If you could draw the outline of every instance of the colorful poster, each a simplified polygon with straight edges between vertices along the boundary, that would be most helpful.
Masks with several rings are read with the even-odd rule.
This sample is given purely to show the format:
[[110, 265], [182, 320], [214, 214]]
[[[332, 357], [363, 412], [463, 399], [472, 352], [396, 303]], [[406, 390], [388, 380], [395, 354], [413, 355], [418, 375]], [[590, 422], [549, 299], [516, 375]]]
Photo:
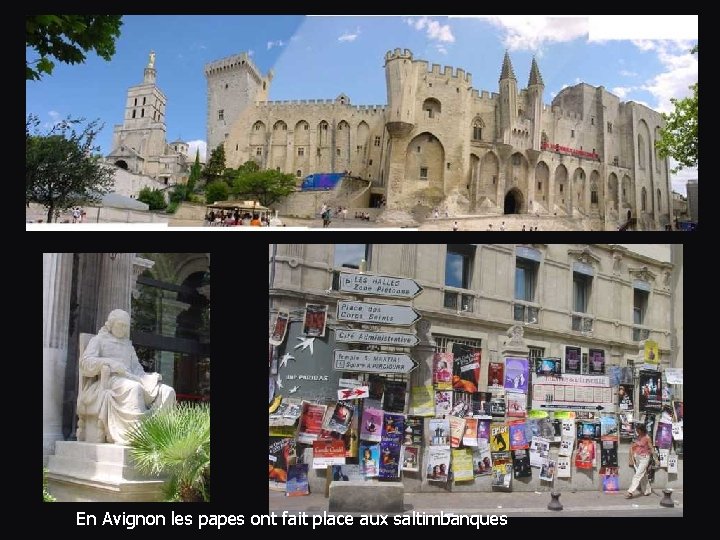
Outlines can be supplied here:
[[463, 436], [462, 443], [464, 446], [468, 446], [473, 447], [478, 446], [478, 436], [477, 431], [478, 423], [478, 419], [474, 418], [466, 418], [465, 421], [465, 430]]
[[488, 447], [483, 448], [477, 448], [473, 449], [473, 471], [475, 477], [490, 475], [492, 471], [491, 453]]
[[413, 446], [403, 446], [403, 463], [402, 470], [407, 471], [415, 472], [419, 471], [420, 455], [420, 447], [412, 445]]
[[581, 422], [580, 420], [576, 422], [577, 432], [577, 439], [595, 439], [599, 440], [601, 437], [601, 425], [599, 422], [582, 420]]
[[549, 457], [550, 440], [540, 437], [533, 437], [530, 446], [530, 465], [533, 467], [541, 467], [545, 462], [546, 464]]
[[677, 474], [678, 470], [678, 456], [675, 454], [670, 454], [668, 457], [668, 473], [675, 474]]
[[506, 398], [506, 412], [507, 416], [524, 418], [526, 416], [527, 408], [527, 394], [516, 392], [507, 392], [505, 396]]
[[317, 439], [322, 429], [324, 417], [327, 409], [327, 405], [321, 405], [303, 401], [301, 407], [300, 422], [298, 430], [298, 443], [310, 444]]
[[491, 413], [491, 417], [504, 417], [506, 412], [506, 403], [504, 397], [500, 396], [492, 399], [490, 403]]
[[328, 465], [340, 465], [345, 464], [345, 446], [342, 440], [331, 440], [319, 440], [313, 441], [313, 469], [326, 469]]
[[618, 436], [618, 428], [617, 417], [614, 415], [603, 415], [600, 422], [601, 426], [601, 439], [613, 439], [617, 440]]
[[469, 416], [471, 413], [472, 403], [471, 405], [472, 398], [472, 394], [460, 391], [453, 391], [453, 405], [451, 411], [451, 415], [462, 417]]
[[464, 432], [465, 424], [465, 420], [462, 418], [454, 416], [449, 416], [450, 434], [450, 444], [452, 448], [459, 448]]
[[661, 411], [662, 401], [661, 373], [658, 371], [640, 370], [639, 377], [639, 401], [640, 411]]
[[286, 496], [300, 496], [309, 494], [308, 471], [308, 464], [298, 464], [289, 466], [286, 490]]
[[434, 388], [430, 385], [425, 386], [412, 387], [410, 397], [410, 414], [423, 417], [434, 416], [435, 412], [434, 401]]
[[618, 397], [619, 409], [622, 411], [632, 411], [634, 407], [633, 404], [633, 395], [634, 389], [633, 385], [629, 384], [621, 384], [618, 388]]
[[338, 402], [335, 407], [329, 422], [328, 429], [343, 434], [348, 430], [353, 417], [354, 407], [342, 402]]
[[405, 418], [404, 415], [385, 412], [383, 418], [383, 424], [381, 440], [384, 442], [393, 442], [399, 445], [402, 443], [404, 435], [404, 422]]
[[563, 456], [570, 457], [574, 448], [574, 439], [564, 438], [561, 439], [558, 453], [559, 456]]
[[540, 418], [536, 417], [526, 419], [526, 436], [528, 440], [532, 439], [534, 437], [541, 437], [546, 438], [549, 440], [553, 440], [555, 431], [551, 420], [548, 416]]
[[436, 447], [432, 446], [427, 448], [426, 471], [426, 477], [428, 481], [434, 481], [447, 482], [448, 478], [448, 473], [450, 465], [450, 447]]
[[600, 441], [601, 449], [601, 467], [618, 467], [618, 444], [617, 440], [611, 440], [609, 439]]
[[452, 377], [453, 355], [452, 353], [435, 353], [433, 359], [433, 383], [437, 391], [438, 390], [448, 390], [452, 388]]
[[285, 338], [286, 333], [289, 321], [289, 313], [281, 310], [277, 315], [274, 322], [272, 332], [269, 341], [271, 345], [277, 346], [281, 345]]
[[511, 450], [527, 449], [529, 446], [526, 436], [526, 429], [525, 420], [517, 420], [509, 422], [509, 428], [510, 446]]
[[379, 478], [395, 478], [399, 477], [400, 457], [401, 450], [400, 445], [396, 442], [383, 440], [380, 444], [380, 459]]
[[590, 348], [588, 352], [589, 356], [589, 375], [605, 375], [605, 354], [604, 350]]
[[295, 463], [296, 459], [296, 442], [294, 438], [276, 437], [269, 437], [269, 489], [279, 491], [286, 491], [287, 471], [289, 466]]
[[529, 368], [529, 362], [527, 358], [509, 357], [505, 359], [505, 371], [504, 388], [509, 391], [514, 392], [521, 392], [527, 394], [528, 390]]
[[571, 478], [571, 474], [570, 457], [568, 456], [559, 456], [557, 460], [557, 478]]
[[492, 400], [492, 394], [489, 392], [477, 392], [472, 394], [471, 401], [471, 412], [473, 416], [491, 415], [490, 401]]
[[379, 473], [380, 449], [380, 445], [368, 443], [364, 441], [360, 443], [359, 452], [359, 458], [362, 474], [366, 477], [376, 477]]
[[581, 349], [577, 347], [566, 346], [565, 351], [565, 358], [564, 373], [569, 374], [581, 374]]
[[360, 439], [374, 442], [378, 442], [381, 440], [381, 436], [383, 423], [383, 411], [379, 409], [365, 408], [362, 417], [362, 423], [360, 435]]
[[620, 421], [620, 437], [623, 439], [632, 439], [634, 436], [634, 431], [633, 412], [624, 412], [619, 415]]
[[435, 416], [443, 416], [451, 414], [452, 404], [452, 391], [447, 390], [435, 391]]
[[328, 476], [331, 481], [360, 481], [364, 480], [364, 476], [363, 476], [359, 465], [346, 465], [330, 465], [328, 471]]
[[490, 436], [490, 431], [491, 419], [487, 418], [479, 418], [477, 426], [478, 424], [477, 430], [478, 446], [483, 447], [489, 446]]
[[481, 361], [481, 350], [464, 344], [455, 343], [453, 346], [453, 365], [452, 388], [464, 392], [473, 393], [478, 391], [479, 380]]
[[501, 362], [490, 362], [488, 365], [488, 390], [494, 392], [499, 390], [503, 390], [504, 376], [504, 364]]
[[326, 324], [328, 305], [312, 304], [308, 303], [306, 306], [303, 324], [303, 334], [309, 337], [324, 337]]
[[424, 445], [423, 432], [424, 419], [419, 416], [408, 416], [405, 421], [405, 428], [403, 440], [403, 445]]
[[670, 449], [672, 445], [672, 424], [669, 423], [659, 422], [657, 426], [655, 437], [655, 445], [662, 449]]
[[450, 427], [448, 419], [429, 419], [429, 426], [430, 444], [432, 445], [449, 446], [449, 439]]
[[683, 401], [674, 400], [672, 403], [673, 407], [674, 417], [676, 422], [680, 422], [683, 421], [684, 417], [683, 405]]
[[403, 381], [386, 380], [385, 384], [383, 398], [383, 410], [387, 412], [402, 413], [405, 411], [406, 388], [407, 383]]
[[493, 466], [492, 486], [507, 489], [511, 489], [513, 472], [511, 452], [507, 451], [508, 452], [495, 452], [491, 453]]
[[645, 340], [644, 357], [644, 361], [647, 363], [658, 364], [660, 360], [659, 348], [657, 342], [650, 340]]
[[470, 481], [474, 479], [473, 470], [472, 450], [468, 448], [463, 448], [461, 449], [452, 449], [451, 453], [452, 461], [453, 478], [455, 482]]
[[509, 437], [509, 428], [507, 424], [503, 423], [491, 423], [491, 431], [490, 448], [492, 452], [509, 452], [510, 448]]
[[561, 367], [562, 363], [560, 358], [542, 358], [536, 360], [535, 372], [537, 375], [550, 376], [561, 376]]
[[595, 444], [593, 440], [589, 439], [578, 439], [578, 446], [576, 454], [575, 463], [576, 468], [583, 469], [589, 469], [594, 467], [595, 455]]
[[618, 493], [620, 489], [619, 486], [619, 476], [618, 467], [614, 466], [612, 467], [606, 467], [600, 471], [603, 478], [603, 492], [608, 493]]
[[542, 464], [540, 472], [540, 479], [544, 481], [552, 482], [554, 479], [556, 467], [556, 461], [548, 459], [545, 463]]
[[512, 452], [513, 458], [513, 465], [514, 477], [517, 478], [532, 477], [529, 454], [527, 449], [517, 449]]
[[656, 419], [656, 414], [645, 413], [643, 421], [646, 427], [647, 433], [650, 437], [652, 441], [653, 438]]

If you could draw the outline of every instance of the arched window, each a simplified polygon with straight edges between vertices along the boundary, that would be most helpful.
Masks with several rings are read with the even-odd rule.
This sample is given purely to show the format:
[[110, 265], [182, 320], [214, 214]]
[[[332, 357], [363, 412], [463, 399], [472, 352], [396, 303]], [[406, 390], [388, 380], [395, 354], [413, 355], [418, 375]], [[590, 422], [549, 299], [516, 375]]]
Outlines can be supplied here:
[[482, 129], [485, 127], [482, 119], [478, 117], [473, 121], [472, 126], [472, 140], [482, 140]]
[[592, 183], [591, 186], [591, 204], [598, 204], [598, 188], [596, 183]]
[[261, 121], [257, 121], [253, 126], [253, 127], [255, 131], [259, 131], [263, 128], [263, 124]]
[[639, 133], [638, 138], [638, 162], [640, 170], [645, 168], [645, 145], [643, 137]]
[[658, 211], [662, 211], [661, 200], [661, 191], [658, 187], [657, 192], [657, 205]]
[[646, 204], [647, 194], [646, 189], [644, 186], [641, 190], [641, 211], [646, 211]]
[[434, 98], [429, 98], [424, 101], [423, 105], [423, 109], [426, 113], [428, 118], [433, 118], [437, 116], [441, 111], [441, 102]]
[[301, 170], [297, 170], [296, 173], [296, 177], [298, 177], [298, 178], [302, 176], [302, 172]]

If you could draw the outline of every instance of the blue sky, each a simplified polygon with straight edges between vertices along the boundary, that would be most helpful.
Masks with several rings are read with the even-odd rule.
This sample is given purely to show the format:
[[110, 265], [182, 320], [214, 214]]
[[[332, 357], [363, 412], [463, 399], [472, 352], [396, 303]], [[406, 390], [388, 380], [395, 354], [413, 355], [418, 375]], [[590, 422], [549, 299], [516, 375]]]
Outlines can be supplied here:
[[[122, 122], [127, 87], [141, 83], [150, 50], [156, 51], [157, 83], [168, 98], [166, 121], [168, 141], [181, 138], [204, 150], [206, 134], [206, 83], [203, 72], [204, 63], [247, 50], [262, 73], [274, 70], [269, 99], [331, 99], [344, 91], [354, 104], [386, 104], [383, 58], [386, 51], [398, 47], [412, 50], [414, 57], [472, 72], [474, 89], [496, 91], [503, 54], [509, 48], [520, 88], [526, 86], [532, 55], [536, 56], [545, 84], [544, 102], [549, 103], [561, 88], [581, 82], [604, 86], [626, 100], [639, 101], [659, 110], [670, 111], [670, 97], [686, 97], [689, 85], [697, 81], [697, 57], [686, 53], [697, 40], [697, 16], [598, 16], [558, 17], [528, 16], [462, 17], [428, 16], [222, 16], [159, 15], [153, 16], [125, 16], [113, 59], [109, 63], [91, 54], [83, 65], [58, 64], [52, 75], [26, 84], [26, 113], [36, 113], [47, 127], [67, 115], [101, 120], [106, 124], [98, 140], [104, 155], [110, 152], [113, 125]], [[685, 193], [685, 180], [697, 177], [697, 170], [682, 171], [673, 181], [674, 190]], [[28, 61], [37, 58], [32, 50], [26, 51]]]

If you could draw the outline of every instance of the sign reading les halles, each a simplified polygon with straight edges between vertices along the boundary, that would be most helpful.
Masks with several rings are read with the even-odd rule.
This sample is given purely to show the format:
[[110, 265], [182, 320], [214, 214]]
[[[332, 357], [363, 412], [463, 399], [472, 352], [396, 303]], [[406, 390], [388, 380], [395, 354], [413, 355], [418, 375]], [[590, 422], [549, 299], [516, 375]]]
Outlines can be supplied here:
[[339, 285], [341, 291], [366, 295], [371, 295], [401, 298], [414, 298], [424, 290], [414, 279], [363, 274], [347, 273], [340, 272]]
[[409, 326], [418, 321], [421, 317], [419, 313], [410, 306], [381, 304], [347, 301], [338, 301], [337, 306], [337, 320], [381, 325], [400, 326]]

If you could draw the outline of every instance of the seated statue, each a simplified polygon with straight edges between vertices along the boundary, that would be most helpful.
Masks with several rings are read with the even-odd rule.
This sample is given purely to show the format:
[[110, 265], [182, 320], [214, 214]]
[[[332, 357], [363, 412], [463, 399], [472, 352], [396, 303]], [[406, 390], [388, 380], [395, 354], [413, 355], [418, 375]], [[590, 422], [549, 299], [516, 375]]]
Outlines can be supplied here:
[[[79, 364], [80, 382], [78, 397], [78, 441], [107, 442], [124, 445], [128, 444], [127, 433], [148, 412], [171, 406], [175, 404], [175, 393], [172, 387], [160, 383], [161, 375], [157, 373], [145, 373], [129, 338], [130, 317], [127, 312], [118, 309], [111, 312], [105, 325], [88, 343], [81, 355]], [[85, 424], [93, 422], [91, 426]]]

